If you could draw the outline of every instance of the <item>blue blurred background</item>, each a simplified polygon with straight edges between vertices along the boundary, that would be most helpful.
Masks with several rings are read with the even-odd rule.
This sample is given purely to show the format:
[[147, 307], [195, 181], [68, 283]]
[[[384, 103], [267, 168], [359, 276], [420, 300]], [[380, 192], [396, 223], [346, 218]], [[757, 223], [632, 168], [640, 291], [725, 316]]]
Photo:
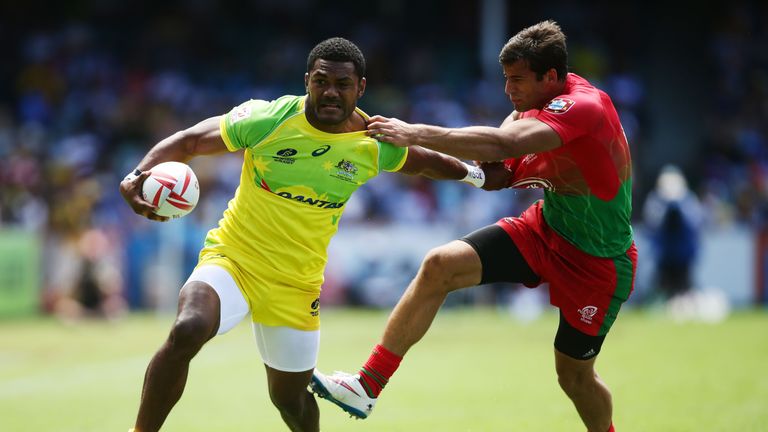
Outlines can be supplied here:
[[[0, 317], [54, 312], [66, 320], [88, 315], [116, 317], [130, 310], [174, 311], [177, 291], [194, 264], [206, 231], [215, 226], [239, 180], [241, 154], [196, 159], [191, 163], [201, 183], [201, 202], [191, 216], [161, 225], [134, 215], [118, 194], [119, 181], [157, 141], [204, 118], [224, 113], [244, 100], [302, 93], [307, 52], [320, 40], [334, 36], [348, 37], [360, 46], [368, 61], [368, 91], [359, 104], [365, 112], [444, 126], [498, 125], [511, 111], [497, 57], [502, 44], [518, 30], [547, 18], [559, 21], [568, 37], [571, 70], [585, 77], [612, 96], [628, 136], [635, 166], [634, 225], [641, 254], [636, 287], [630, 306], [660, 305], [685, 295], [695, 299], [676, 308], [686, 314], [694, 304], [718, 317], [729, 309], [767, 304], [768, 118], [768, 3], [737, 1], [675, 12], [638, 1], [621, 2], [407, 1], [360, 2], [295, 0], [123, 2], [117, 0], [50, 2], [31, 0], [0, 5], [0, 38], [4, 54], [0, 67]], [[541, 193], [529, 190], [480, 191], [461, 184], [384, 174], [359, 190], [349, 203], [338, 236], [332, 241], [323, 303], [391, 307], [415, 273], [426, 250], [528, 207]], [[453, 294], [449, 305], [496, 304], [522, 317], [545, 306], [546, 292], [499, 284]]]

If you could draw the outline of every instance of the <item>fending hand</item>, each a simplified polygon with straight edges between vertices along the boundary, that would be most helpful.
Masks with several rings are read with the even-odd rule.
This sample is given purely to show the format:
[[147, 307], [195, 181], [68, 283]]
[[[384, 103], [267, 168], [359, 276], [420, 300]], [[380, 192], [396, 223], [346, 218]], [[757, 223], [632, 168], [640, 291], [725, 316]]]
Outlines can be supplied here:
[[503, 162], [483, 162], [475, 163], [482, 169], [485, 174], [485, 181], [482, 187], [482, 189], [490, 191], [503, 189], [508, 187], [509, 180], [511, 173], [506, 167]]
[[395, 118], [389, 118], [377, 115], [370, 118], [368, 122], [366, 134], [376, 139], [376, 140], [390, 143], [400, 147], [406, 147], [415, 144], [415, 140], [417, 133], [416, 126]]

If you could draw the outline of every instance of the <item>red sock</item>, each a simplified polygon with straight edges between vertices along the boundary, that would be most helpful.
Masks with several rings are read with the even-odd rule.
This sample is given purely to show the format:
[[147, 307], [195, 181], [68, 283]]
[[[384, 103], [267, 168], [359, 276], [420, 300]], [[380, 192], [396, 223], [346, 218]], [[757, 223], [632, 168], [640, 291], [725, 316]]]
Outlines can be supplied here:
[[609, 430], [606, 432], [615, 432], [615, 429], [613, 424], [611, 423]]
[[389, 379], [397, 369], [402, 359], [402, 357], [395, 354], [380, 345], [376, 345], [367, 361], [360, 370], [361, 383], [370, 397], [376, 398], [388, 382]]

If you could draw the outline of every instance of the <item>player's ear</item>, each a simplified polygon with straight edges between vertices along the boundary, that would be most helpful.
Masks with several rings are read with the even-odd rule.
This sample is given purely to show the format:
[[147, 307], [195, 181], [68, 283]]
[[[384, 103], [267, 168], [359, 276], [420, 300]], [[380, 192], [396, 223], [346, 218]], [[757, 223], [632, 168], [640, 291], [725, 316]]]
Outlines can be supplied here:
[[309, 92], [309, 73], [305, 73], [304, 79], [305, 89], [308, 94]]
[[362, 78], [361, 78], [359, 83], [358, 96], [357, 94], [358, 99], [362, 97], [365, 91], [366, 85], [366, 78], [364, 77]]
[[547, 71], [547, 78], [550, 83], [555, 82], [558, 80], [558, 76], [556, 69], [552, 68]]

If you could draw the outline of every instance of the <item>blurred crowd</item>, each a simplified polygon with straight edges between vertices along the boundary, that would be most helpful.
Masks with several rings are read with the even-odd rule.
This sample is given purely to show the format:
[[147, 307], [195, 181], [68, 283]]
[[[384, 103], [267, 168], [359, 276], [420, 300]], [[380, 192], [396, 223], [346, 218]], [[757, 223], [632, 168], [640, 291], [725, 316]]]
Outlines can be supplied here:
[[701, 180], [698, 192], [713, 217], [721, 221], [735, 221], [754, 225], [764, 228], [768, 223], [768, 49], [768, 29], [765, 25], [768, 14], [766, 5], [750, 7], [737, 3], [713, 25], [712, 37], [709, 43], [710, 62], [707, 66], [715, 79], [715, 85], [710, 96], [711, 103], [707, 108], [702, 126], [706, 132], [699, 163], [701, 171], [697, 175]]
[[[11, 61], [0, 67], [0, 187], [0, 228], [15, 228], [38, 234], [44, 243], [43, 274], [44, 309], [72, 316], [88, 313], [118, 315], [129, 307], [156, 306], [153, 285], [164, 281], [156, 258], [165, 226], [134, 215], [118, 194], [118, 184], [155, 142], [202, 119], [227, 112], [232, 107], [250, 98], [268, 99], [302, 92], [307, 52], [322, 38], [343, 34], [360, 45], [368, 61], [368, 91], [359, 104], [365, 111], [421, 122], [453, 126], [500, 123], [512, 108], [504, 96], [502, 76], [484, 77], [477, 60], [478, 16], [459, 2], [447, 2], [444, 25], [413, 30], [411, 34], [387, 30], [386, 22], [400, 14], [403, 1], [380, 7], [378, 21], [364, 21], [365, 10], [347, 17], [336, 16], [303, 0], [265, 1], [261, 10], [270, 15], [252, 26], [250, 18], [208, 2], [191, 2], [179, 10], [159, 10], [144, 19], [122, 19], [125, 7], [110, 1], [91, 11], [91, 19], [67, 19], [28, 27], [0, 26]], [[768, 125], [768, 30], [747, 10], [735, 9], [712, 30], [710, 63], [719, 81], [706, 112], [709, 139], [702, 146], [700, 172], [688, 173], [712, 223], [763, 224], [767, 211]], [[482, 192], [457, 183], [430, 181], [384, 174], [360, 190], [347, 209], [341, 225], [384, 226], [394, 224], [425, 225], [439, 223], [454, 227], [457, 236], [507, 215], [517, 214], [538, 196], [536, 191]], [[610, 36], [598, 33], [570, 39], [571, 68], [590, 79], [614, 98], [634, 152], [647, 135], [644, 79], [631, 69], [632, 59], [611, 57]], [[205, 232], [215, 225], [239, 181], [240, 155], [196, 159], [191, 163], [201, 183], [201, 205], [188, 217], [174, 223], [173, 233], [180, 235], [180, 264], [186, 271], [192, 267]], [[59, 302], [73, 294], [103, 300], [85, 312]], [[637, 196], [634, 206], [641, 207], [645, 197]]]

